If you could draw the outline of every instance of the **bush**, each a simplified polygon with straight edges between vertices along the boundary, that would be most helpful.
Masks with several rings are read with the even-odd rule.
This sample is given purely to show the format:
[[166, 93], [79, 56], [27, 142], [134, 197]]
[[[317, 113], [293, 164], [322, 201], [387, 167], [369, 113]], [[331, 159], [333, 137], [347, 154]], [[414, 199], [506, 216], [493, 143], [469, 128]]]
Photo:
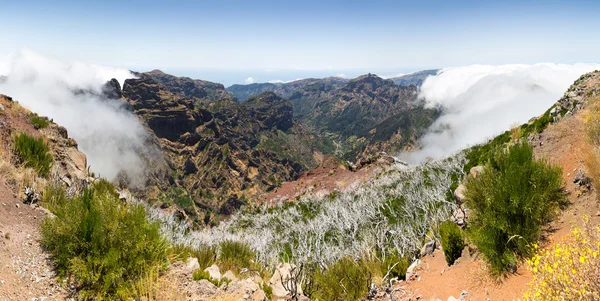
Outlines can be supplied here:
[[524, 296], [525, 300], [600, 300], [600, 284], [598, 277], [600, 270], [600, 229], [590, 224], [586, 216], [583, 228], [574, 228], [567, 239], [557, 244], [548, 251], [540, 251], [528, 261], [528, 265], [534, 277], [529, 284], [530, 289]]
[[204, 246], [198, 249], [194, 249], [187, 246], [177, 245], [173, 247], [172, 252], [177, 260], [181, 260], [183, 261], [190, 257], [197, 258], [201, 269], [209, 267], [215, 263], [217, 258], [216, 248], [212, 247]]
[[314, 300], [326, 300], [330, 301], [345, 300], [360, 300], [366, 298], [371, 282], [371, 275], [367, 267], [361, 262], [357, 262], [348, 257], [344, 257], [324, 271], [317, 271], [312, 273], [311, 278], [310, 288], [305, 290], [310, 292], [310, 298]]
[[21, 133], [15, 136], [14, 147], [14, 151], [18, 158], [19, 162], [27, 167], [30, 167], [36, 170], [41, 177], [46, 177], [49, 173], [52, 165], [53, 159], [48, 147], [45, 143], [42, 138], [37, 138], [30, 136], [25, 133]]
[[447, 264], [450, 266], [460, 257], [464, 248], [464, 240], [461, 229], [452, 221], [446, 221], [440, 225], [439, 232], [440, 230], [441, 241], [442, 247], [445, 257]]
[[120, 201], [114, 187], [104, 179], [90, 187], [86, 188], [81, 195], [70, 197], [59, 187], [50, 187], [44, 194], [45, 205], [57, 216], [53, 219], [47, 218], [42, 224], [42, 244], [52, 255], [57, 274], [62, 277], [72, 277], [82, 299], [130, 299], [136, 285], [145, 275], [147, 271], [165, 266], [167, 262], [168, 244], [159, 233], [159, 224], [147, 222], [145, 209], [139, 205], [131, 205]]
[[238, 273], [244, 268], [251, 268], [254, 266], [254, 262], [255, 254], [252, 250], [249, 245], [237, 241], [227, 240], [220, 243], [220, 249], [219, 258], [218, 258], [220, 266], [224, 271], [231, 270]]
[[381, 272], [384, 277], [388, 274], [388, 277], [401, 279], [402, 280], [406, 280], [406, 273], [408, 268], [410, 264], [408, 257], [404, 256], [400, 257], [396, 253], [392, 253], [387, 255], [381, 266]]
[[46, 118], [42, 117], [37, 116], [39, 115], [34, 114], [33, 116], [32, 114], [29, 118], [35, 129], [42, 129], [47, 127], [49, 126], [49, 122]]
[[531, 253], [530, 245], [538, 240], [542, 225], [549, 220], [557, 207], [564, 199], [562, 191], [562, 173], [560, 167], [553, 167], [543, 160], [537, 160], [533, 158], [533, 148], [526, 142], [519, 142], [509, 147], [508, 151], [498, 150], [490, 159], [484, 171], [475, 178], [469, 178], [466, 182], [466, 190], [465, 194], [467, 207], [473, 210], [470, 220], [469, 229], [469, 235], [490, 265], [493, 272], [497, 274], [504, 272], [515, 265], [517, 257], [529, 257]]

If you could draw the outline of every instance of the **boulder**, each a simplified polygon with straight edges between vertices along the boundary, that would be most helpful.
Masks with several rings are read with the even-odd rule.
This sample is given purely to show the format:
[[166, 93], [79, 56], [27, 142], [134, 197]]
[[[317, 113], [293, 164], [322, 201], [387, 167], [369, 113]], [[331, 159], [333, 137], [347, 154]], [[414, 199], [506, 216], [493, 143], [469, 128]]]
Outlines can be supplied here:
[[[273, 288], [273, 299], [276, 300], [284, 299], [284, 300], [292, 296], [285, 288], [282, 282], [291, 281], [290, 278], [292, 273], [295, 269], [295, 266], [288, 263], [284, 263], [278, 265], [273, 275], [269, 281], [269, 285]], [[302, 291], [301, 286], [297, 284], [298, 295], [302, 295]]]
[[589, 190], [591, 189], [592, 179], [586, 175], [582, 168], [580, 168], [577, 172], [573, 179], [573, 183], [577, 184], [579, 187], [584, 189]]
[[420, 259], [416, 259], [408, 268], [406, 274], [406, 279], [409, 280], [416, 276], [416, 269], [420, 266], [421, 262], [421, 260]]
[[229, 270], [225, 272], [222, 276], [223, 278], [228, 279], [232, 281], [236, 281], [238, 280], [237, 278], [232, 271]]
[[465, 197], [464, 192], [465, 194], [466, 187], [464, 184], [460, 184], [456, 189], [454, 192], [455, 197], [457, 202], [460, 204], [464, 202], [465, 201]]
[[188, 271], [192, 271], [192, 272], [200, 268], [200, 266], [197, 258], [195, 257], [188, 257], [186, 261], [186, 269], [187, 267]]
[[213, 264], [213, 265], [205, 269], [204, 271], [209, 273], [210, 277], [213, 279], [217, 280], [221, 280], [222, 276], [220, 272], [219, 267]]
[[436, 242], [433, 240], [432, 240], [428, 242], [421, 248], [420, 252], [420, 256], [422, 257], [430, 255], [435, 251], [436, 246]]
[[484, 168], [484, 166], [475, 166], [471, 168], [469, 174], [472, 177], [476, 177], [483, 172]]

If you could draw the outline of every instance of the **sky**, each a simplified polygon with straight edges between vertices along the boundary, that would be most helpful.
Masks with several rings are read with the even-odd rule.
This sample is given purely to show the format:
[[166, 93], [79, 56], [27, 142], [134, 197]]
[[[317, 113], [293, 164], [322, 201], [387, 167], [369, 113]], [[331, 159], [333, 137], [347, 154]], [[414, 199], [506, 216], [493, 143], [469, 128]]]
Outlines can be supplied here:
[[26, 48], [65, 61], [81, 61], [142, 71], [160, 69], [167, 72], [230, 84], [331, 76], [352, 77], [369, 72], [390, 75], [426, 69], [482, 64], [513, 64], [598, 62], [600, 44], [600, 1], [325, 1], [111, 1], [0, 1], [0, 57]]

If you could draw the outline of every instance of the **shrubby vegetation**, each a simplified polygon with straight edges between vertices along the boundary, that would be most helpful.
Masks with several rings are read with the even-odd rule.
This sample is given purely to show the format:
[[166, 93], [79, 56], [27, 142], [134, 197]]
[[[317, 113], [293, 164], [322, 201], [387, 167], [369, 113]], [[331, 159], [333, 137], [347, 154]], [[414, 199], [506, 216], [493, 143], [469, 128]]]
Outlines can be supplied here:
[[518, 142], [506, 150], [502, 149], [495, 151], [495, 155], [491, 157], [484, 171], [475, 178], [469, 178], [466, 182], [466, 190], [465, 195], [468, 208], [473, 210], [470, 220], [469, 230], [471, 238], [490, 265], [493, 272], [501, 273], [515, 266], [518, 257], [528, 257], [532, 255], [531, 245], [537, 241], [543, 224], [551, 218], [555, 210], [564, 199], [562, 192], [562, 173], [560, 168], [552, 166], [543, 160], [536, 160], [533, 156], [533, 148], [526, 142]]
[[42, 245], [53, 255], [53, 261], [59, 276], [71, 278], [79, 291], [79, 296], [83, 299], [127, 299], [133, 297], [134, 284], [142, 279], [147, 271], [158, 269], [166, 265], [169, 245], [159, 232], [160, 224], [146, 220], [146, 210], [141, 206], [121, 202], [113, 185], [104, 180], [100, 180], [77, 196], [69, 196], [61, 186], [49, 187], [44, 194], [44, 204], [57, 216], [45, 219], [42, 225]]
[[50, 123], [49, 122], [46, 118], [38, 116], [37, 114], [34, 114], [29, 117], [29, 119], [36, 129], [42, 129], [48, 127]]
[[567, 238], [546, 251], [541, 250], [527, 262], [534, 276], [530, 284], [530, 289], [524, 296], [526, 300], [600, 300], [600, 282], [597, 277], [600, 273], [600, 229], [595, 225], [590, 224], [588, 217], [584, 217], [585, 221], [583, 228], [575, 227]]
[[46, 177], [50, 172], [53, 160], [52, 156], [48, 147], [42, 138], [37, 138], [30, 136], [25, 133], [16, 134], [14, 141], [14, 152], [18, 158], [19, 162], [25, 166], [35, 169], [41, 177]]
[[440, 225], [439, 231], [440, 233], [442, 247], [445, 257], [447, 264], [450, 265], [454, 264], [455, 260], [460, 257], [465, 246], [464, 239], [461, 229], [452, 221], [446, 221]]
[[361, 300], [367, 295], [371, 282], [371, 275], [366, 265], [361, 261], [356, 261], [348, 257], [344, 257], [324, 270], [317, 270], [309, 275], [310, 281], [304, 286], [303, 291], [312, 299], [318, 300], [343, 301], [347, 301]]
[[[149, 208], [149, 219], [162, 221], [161, 233], [180, 248], [200, 249], [210, 247], [217, 251], [217, 263], [223, 270], [274, 266], [281, 262], [288, 262], [304, 268], [300, 278], [306, 285], [310, 278], [314, 285], [328, 283], [327, 277], [336, 277], [340, 267], [350, 266], [357, 273], [347, 275], [345, 281], [362, 284], [353, 291], [344, 290], [337, 284], [328, 288], [320, 298], [351, 298], [364, 291], [362, 283], [385, 280], [395, 277], [404, 278], [408, 266], [422, 246], [423, 238], [430, 234], [430, 229], [449, 219], [456, 207], [454, 201], [447, 199], [448, 190], [457, 178], [462, 177], [463, 158], [459, 156], [442, 161], [434, 161], [418, 166], [409, 167], [398, 165], [378, 172], [375, 180], [359, 185], [354, 185], [346, 191], [323, 194], [309, 193], [299, 197], [295, 202], [282, 202], [276, 206], [261, 206], [247, 208], [215, 227], [201, 231], [192, 231], [187, 224], [179, 221], [173, 215], [165, 215], [159, 209]], [[312, 293], [310, 287], [305, 293]]]

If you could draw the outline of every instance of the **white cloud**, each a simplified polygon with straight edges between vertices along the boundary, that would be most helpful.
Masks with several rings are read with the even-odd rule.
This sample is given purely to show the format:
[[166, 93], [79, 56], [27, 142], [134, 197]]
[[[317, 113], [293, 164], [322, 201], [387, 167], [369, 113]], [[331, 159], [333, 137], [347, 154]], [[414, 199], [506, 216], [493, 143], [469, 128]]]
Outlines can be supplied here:
[[247, 77], [249, 78], [245, 79], [245, 84], [250, 84], [255, 83], [255, 79], [252, 77]]
[[346, 74], [342, 73], [339, 73], [335, 75], [335, 77], [346, 78], [347, 77]]
[[268, 83], [276, 83], [274, 84], [279, 83], [286, 83], [284, 81], [280, 80], [270, 80], [272, 81], [268, 81]]
[[418, 162], [428, 157], [438, 158], [449, 155], [470, 145], [480, 143], [508, 129], [513, 125], [525, 123], [531, 118], [540, 115], [559, 99], [569, 86], [582, 74], [600, 68], [599, 64], [536, 64], [534, 65], [501, 65], [497, 66], [479, 65], [443, 69], [438, 75], [428, 77], [422, 85], [420, 95], [428, 101], [430, 106], [442, 105], [446, 111], [430, 128], [428, 133], [420, 141], [423, 149], [417, 152], [401, 154], [402, 158], [411, 162]]
[[384, 79], [388, 79], [402, 76], [407, 75], [406, 73], [396, 73], [398, 74], [384, 75], [379, 76]]
[[0, 59], [0, 75], [7, 76], [7, 81], [0, 85], [0, 93], [11, 96], [33, 112], [53, 118], [58, 124], [66, 127], [70, 136], [77, 140], [79, 147], [86, 155], [93, 171], [108, 179], [112, 179], [121, 171], [125, 171], [136, 184], [143, 184], [144, 161], [137, 155], [147, 149], [145, 144], [147, 133], [136, 116], [122, 108], [122, 103], [95, 96], [91, 93], [72, 93], [76, 90], [90, 91], [99, 94], [104, 83], [113, 78], [117, 78], [122, 86], [125, 79], [134, 77], [128, 70], [80, 63], [66, 63], [48, 58], [26, 49], [12, 54]]

